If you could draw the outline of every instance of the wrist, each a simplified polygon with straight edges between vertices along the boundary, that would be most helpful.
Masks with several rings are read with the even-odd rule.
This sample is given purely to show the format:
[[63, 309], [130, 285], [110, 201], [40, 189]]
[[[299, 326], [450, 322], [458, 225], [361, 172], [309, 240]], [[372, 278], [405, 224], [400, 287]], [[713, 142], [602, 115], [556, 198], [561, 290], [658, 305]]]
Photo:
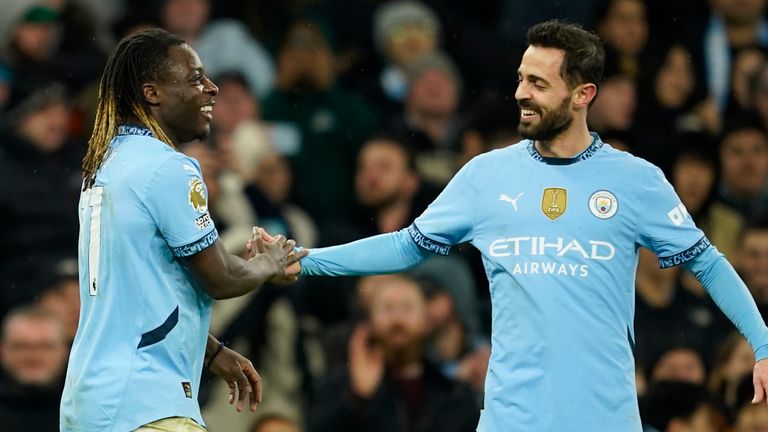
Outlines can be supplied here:
[[[215, 348], [205, 362], [205, 369], [210, 369], [212, 363], [215, 359], [223, 350], [225, 346], [223, 342], [217, 341], [217, 344]], [[208, 352], [208, 350], [205, 351]]]

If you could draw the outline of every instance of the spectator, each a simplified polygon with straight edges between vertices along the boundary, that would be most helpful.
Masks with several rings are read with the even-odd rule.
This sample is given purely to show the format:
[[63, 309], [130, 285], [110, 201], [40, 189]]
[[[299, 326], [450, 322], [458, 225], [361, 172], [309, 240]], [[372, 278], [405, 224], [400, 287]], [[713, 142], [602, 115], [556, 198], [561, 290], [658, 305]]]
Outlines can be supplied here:
[[457, 156], [460, 124], [459, 109], [462, 87], [460, 75], [450, 58], [441, 53], [437, 52], [420, 57], [409, 64], [406, 73], [409, 87], [402, 116], [395, 119], [393, 128], [400, 134], [408, 137], [416, 152], [417, 169], [424, 178], [439, 184], [446, 184], [456, 171]]
[[463, 382], [470, 386], [481, 397], [483, 393], [490, 354], [490, 346], [487, 340], [481, 336], [478, 319], [479, 313], [475, 296], [476, 289], [469, 267], [458, 257], [440, 257], [431, 258], [412, 270], [410, 274], [419, 280], [424, 289], [427, 301], [426, 305], [428, 324], [428, 354], [441, 368], [445, 375]]
[[728, 428], [725, 417], [701, 385], [685, 382], [666, 381], [658, 383], [652, 387], [641, 405], [641, 417], [644, 423], [645, 430], [649, 432], [673, 432], [696, 431], [727, 432]]
[[2, 339], [0, 343], [0, 364], [2, 364], [2, 381], [0, 381], [0, 416], [3, 430], [14, 431], [53, 431], [59, 429], [59, 402], [61, 397], [65, 367], [69, 350], [62, 325], [54, 315], [35, 307], [20, 307], [7, 314], [2, 325]]
[[[219, 89], [219, 93], [216, 98], [215, 113], [212, 124], [213, 139], [225, 157], [232, 157], [232, 135], [239, 124], [256, 121], [260, 118], [260, 106], [257, 98], [248, 86], [245, 76], [238, 72], [225, 72], [217, 76], [214, 80]], [[231, 167], [234, 161], [227, 160], [227, 166]]]
[[411, 149], [398, 137], [383, 135], [375, 135], [365, 142], [359, 153], [355, 178], [355, 188], [357, 201], [363, 209], [359, 216], [355, 238], [359, 238], [375, 234], [396, 231], [407, 226], [413, 218], [419, 215], [436, 195], [436, 187], [422, 181], [416, 170], [414, 155]]
[[765, 132], [760, 126], [748, 122], [744, 124], [737, 124], [730, 127], [724, 132], [720, 145], [720, 155], [722, 179], [719, 188], [720, 199], [747, 218], [758, 212], [765, 207], [768, 202], [768, 197], [765, 186], [768, 181], [768, 137]]
[[41, 262], [50, 262], [71, 254], [77, 248], [78, 224], [76, 208], [80, 187], [81, 177], [78, 167], [79, 151], [68, 145], [68, 130], [69, 110], [64, 87], [57, 84], [44, 84], [28, 93], [17, 88], [0, 124], [0, 169], [6, 181], [0, 183], [0, 222], [12, 229], [6, 232], [0, 251], [0, 277], [2, 284], [0, 291], [0, 315], [10, 307], [30, 301], [40, 281], [34, 280]]
[[711, 14], [703, 30], [692, 27], [694, 40], [691, 45], [699, 75], [705, 83], [716, 111], [723, 114], [732, 96], [730, 92], [732, 72], [732, 59], [738, 58], [739, 51], [757, 46], [768, 48], [768, 22], [764, 17], [767, 2], [760, 0], [740, 1], [736, 0], [714, 0], [710, 2]]
[[[697, 82], [688, 50], [682, 45], [677, 43], [671, 45], [657, 56], [649, 59], [640, 76], [638, 86], [638, 109], [636, 115], [634, 132], [636, 136], [635, 148], [638, 155], [652, 161], [660, 166], [668, 174], [676, 157], [681, 134], [685, 131], [708, 131], [705, 118], [699, 115], [701, 111], [698, 107], [704, 97], [695, 92]], [[709, 142], [708, 135], [702, 138]]]
[[765, 215], [758, 215], [745, 226], [740, 241], [740, 272], [745, 282], [762, 313], [764, 318], [768, 317], [768, 220]]
[[3, 39], [4, 44], [1, 48], [2, 62], [11, 68], [16, 79], [15, 86], [27, 91], [36, 84], [54, 79], [56, 70], [53, 60], [56, 53], [56, 35], [58, 28], [58, 12], [47, 6], [37, 5], [28, 7], [11, 24]]
[[[652, 366], [670, 346], [679, 344], [683, 342], [705, 353], [714, 352], [718, 343], [723, 319], [721, 314], [704, 292], [699, 293], [679, 286], [681, 270], [667, 269], [660, 269], [658, 258], [649, 250], [641, 248], [636, 276], [635, 347], [635, 356], [639, 363]], [[648, 370], [648, 375], [653, 381], [652, 370]]]
[[646, 3], [642, 0], [607, 0], [600, 3], [596, 13], [597, 31], [606, 43], [606, 53], [609, 57], [614, 56], [620, 72], [633, 80], [639, 75], [640, 67], [640, 56], [647, 43], [649, 34], [648, 24], [646, 18]]
[[427, 330], [425, 300], [417, 282], [400, 275], [388, 276], [388, 283], [377, 290], [372, 299], [369, 322], [358, 325], [349, 341], [349, 369], [334, 371], [319, 388], [310, 407], [308, 427], [309, 431], [404, 431], [474, 431], [477, 419], [476, 407], [469, 389], [444, 377], [434, 365], [424, 360], [424, 340]]
[[753, 107], [752, 95], [750, 89], [750, 80], [758, 73], [762, 66], [767, 60], [765, 51], [757, 47], [743, 49], [739, 52], [737, 57], [733, 59], [730, 91], [732, 92], [732, 100], [725, 117], [730, 118], [741, 116], [750, 111]]
[[386, 63], [375, 78], [375, 83], [370, 83], [364, 91], [365, 95], [383, 111], [383, 115], [388, 116], [400, 111], [408, 95], [409, 85], [406, 70], [413, 61], [438, 49], [442, 38], [441, 24], [435, 12], [423, 3], [409, 0], [386, 1], [376, 10], [373, 20], [374, 44]]
[[77, 260], [76, 256], [62, 259], [51, 266], [52, 279], [39, 297], [37, 304], [40, 309], [47, 311], [57, 318], [63, 326], [67, 344], [71, 345], [73, 341], [78, 327], [80, 308], [79, 283]]
[[161, 6], [160, 17], [164, 28], [186, 40], [198, 53], [210, 76], [215, 76], [227, 71], [237, 71], [245, 76], [252, 92], [264, 98], [272, 88], [275, 76], [274, 66], [269, 54], [258, 41], [251, 37], [244, 25], [233, 19], [221, 19], [210, 21], [210, 0], [164, 0]]
[[734, 331], [725, 339], [721, 345], [708, 381], [708, 387], [711, 394], [718, 396], [732, 412], [738, 411], [737, 400], [739, 386], [745, 376], [750, 375], [755, 363], [755, 356], [747, 341], [739, 333]]
[[293, 159], [293, 171], [296, 176], [296, 203], [306, 209], [322, 229], [330, 223], [345, 218], [339, 210], [351, 207], [353, 193], [352, 184], [354, 160], [360, 145], [372, 128], [374, 118], [368, 107], [360, 100], [335, 85], [335, 73], [333, 67], [333, 56], [329, 30], [317, 20], [302, 18], [291, 23], [278, 54], [278, 66], [277, 89], [263, 102], [263, 118], [268, 121], [287, 123], [300, 134], [301, 145]]

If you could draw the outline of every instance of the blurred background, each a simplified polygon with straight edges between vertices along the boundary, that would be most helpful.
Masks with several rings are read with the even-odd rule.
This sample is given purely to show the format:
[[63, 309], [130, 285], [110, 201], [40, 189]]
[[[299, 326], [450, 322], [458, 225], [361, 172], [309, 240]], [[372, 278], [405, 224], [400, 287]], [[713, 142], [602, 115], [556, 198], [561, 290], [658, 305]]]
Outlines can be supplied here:
[[[608, 52], [604, 81], [587, 120], [607, 143], [660, 165], [696, 222], [740, 272], [765, 317], [768, 312], [768, 30], [765, 0], [555, 0], [418, 1], [402, 0], [278, 0], [244, 2], [231, 0], [2, 0], [0, 22], [0, 224], [4, 229], [0, 252], [0, 431], [58, 431], [58, 407], [68, 352], [78, 324], [77, 207], [81, 177], [80, 165], [93, 124], [97, 85], [107, 57], [121, 37], [157, 25], [181, 36], [196, 49], [219, 90], [210, 140], [185, 144], [180, 150], [199, 160], [209, 189], [211, 210], [225, 246], [240, 255], [253, 225], [290, 236], [306, 247], [329, 245], [408, 227], [462, 165], [477, 154], [516, 143], [518, 114], [513, 95], [527, 27], [550, 18], [565, 18], [595, 31], [604, 39]], [[256, 413], [236, 413], [226, 402], [226, 385], [205, 373], [199, 396], [210, 430], [241, 432], [349, 431], [475, 431], [490, 348], [490, 310], [488, 286], [478, 252], [467, 245], [404, 274], [361, 278], [309, 278], [289, 287], [267, 287], [252, 295], [215, 304], [211, 333], [252, 360], [264, 379], [264, 401]], [[657, 257], [642, 249], [636, 282], [636, 376], [642, 416], [649, 431], [768, 431], [768, 408], [750, 407], [753, 352], [687, 271], [679, 268], [659, 270]]]

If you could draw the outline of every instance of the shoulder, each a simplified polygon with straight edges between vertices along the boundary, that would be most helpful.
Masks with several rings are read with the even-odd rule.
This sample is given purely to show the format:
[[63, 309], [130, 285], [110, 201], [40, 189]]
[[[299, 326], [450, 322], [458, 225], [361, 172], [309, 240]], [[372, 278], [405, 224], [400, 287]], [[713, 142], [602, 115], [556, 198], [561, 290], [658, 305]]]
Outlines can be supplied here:
[[503, 164], [513, 163], [517, 161], [525, 160], [529, 156], [528, 144], [529, 140], [523, 140], [503, 148], [491, 150], [476, 156], [469, 161], [465, 166], [468, 171], [483, 171], [497, 166]]
[[660, 168], [648, 161], [642, 158], [621, 150], [617, 150], [605, 142], [600, 150], [598, 160], [602, 163], [610, 165], [610, 171], [618, 173], [624, 173], [621, 175], [631, 175], [647, 177], [660, 180], [665, 179], [664, 175]]

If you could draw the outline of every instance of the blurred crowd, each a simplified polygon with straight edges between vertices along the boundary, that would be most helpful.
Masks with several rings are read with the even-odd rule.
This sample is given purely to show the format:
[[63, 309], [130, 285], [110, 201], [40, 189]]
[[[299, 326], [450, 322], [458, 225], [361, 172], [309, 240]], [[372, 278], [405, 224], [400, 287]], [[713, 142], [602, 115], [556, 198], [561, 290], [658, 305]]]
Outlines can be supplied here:
[[[305, 247], [331, 245], [408, 227], [464, 163], [480, 153], [517, 143], [516, 73], [529, 25], [550, 18], [567, 18], [599, 33], [608, 49], [605, 77], [589, 116], [589, 127], [613, 146], [649, 160], [662, 168], [693, 218], [740, 272], [764, 317], [768, 318], [768, 29], [766, 0], [586, 0], [536, 1], [294, 0], [247, 2], [228, 0], [3, 0], [0, 21], [0, 220], [5, 228], [0, 247], [0, 430], [58, 431], [58, 405], [69, 348], [77, 328], [79, 305], [77, 265], [77, 206], [82, 177], [80, 165], [93, 124], [99, 78], [108, 55], [121, 37], [157, 25], [181, 36], [196, 49], [218, 89], [210, 140], [187, 143], [180, 150], [199, 160], [209, 192], [209, 204], [223, 243], [233, 253], [242, 255], [253, 225], [289, 236]], [[256, 293], [215, 304], [211, 333], [252, 359], [264, 380], [264, 402], [256, 414], [238, 414], [226, 403], [227, 385], [205, 374], [200, 399], [210, 429], [238, 432], [355, 431], [473, 431], [478, 417], [490, 349], [490, 307], [487, 281], [478, 251], [465, 245], [447, 257], [437, 257], [404, 274], [358, 278], [308, 278], [290, 287], [268, 286]], [[753, 352], [691, 274], [680, 268], [660, 270], [657, 257], [642, 249], [636, 277], [636, 376], [642, 417], [649, 431], [768, 431], [768, 408], [750, 406]]]

